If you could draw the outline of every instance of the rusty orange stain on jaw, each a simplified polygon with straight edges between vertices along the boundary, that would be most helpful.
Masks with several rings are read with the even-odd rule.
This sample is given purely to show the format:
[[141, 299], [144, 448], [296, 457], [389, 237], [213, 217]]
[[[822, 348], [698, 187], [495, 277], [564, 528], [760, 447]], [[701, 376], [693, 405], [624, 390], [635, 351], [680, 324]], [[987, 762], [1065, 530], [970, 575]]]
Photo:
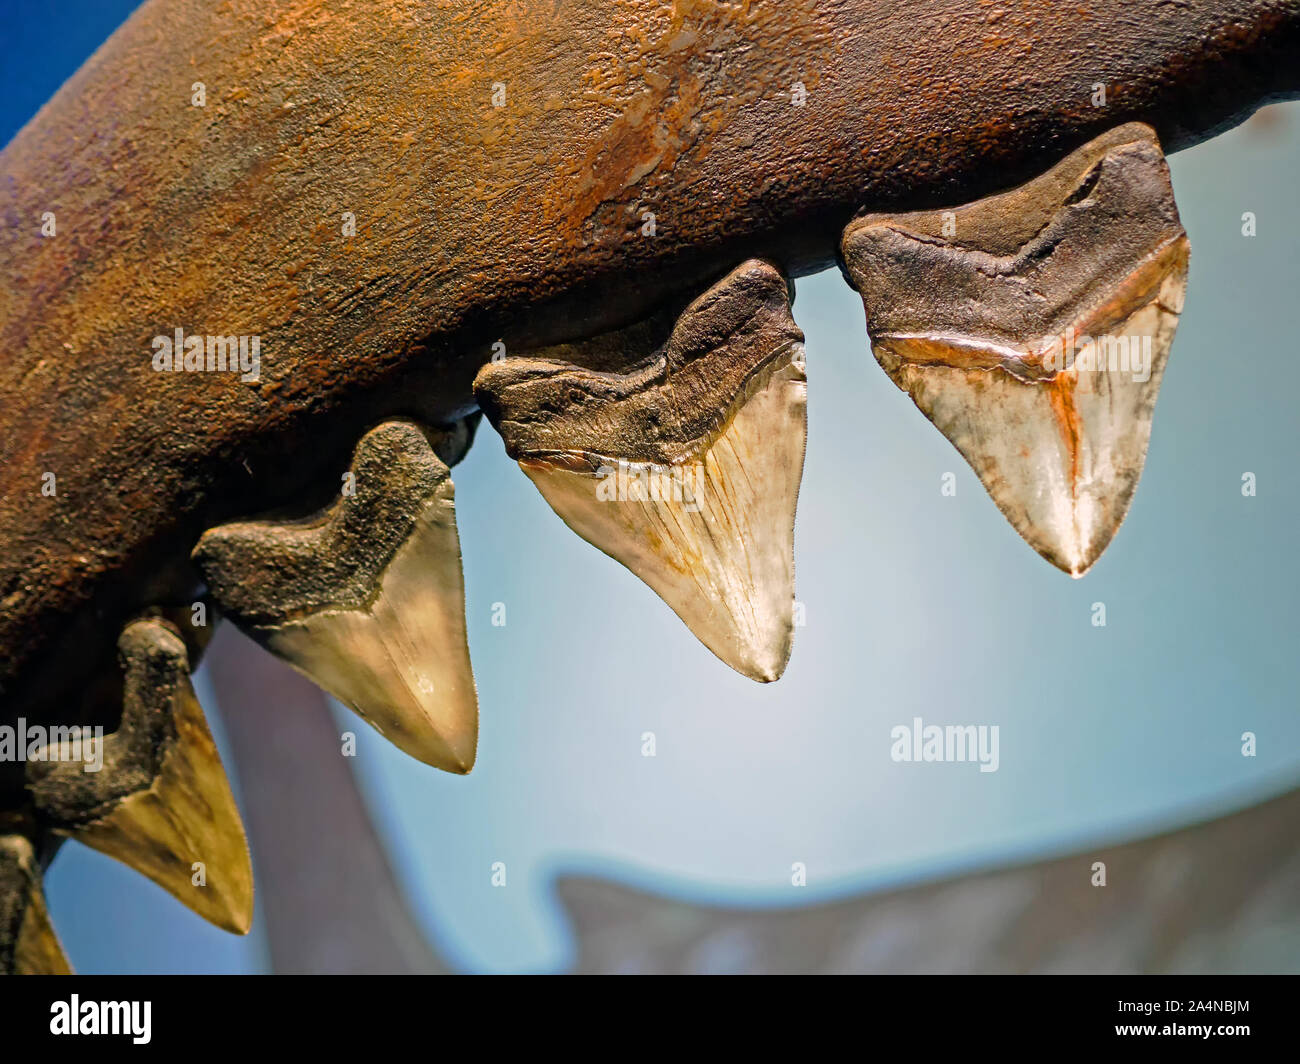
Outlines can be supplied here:
[[[667, 20], [640, 31], [633, 56], [613, 50], [614, 67], [593, 70], [587, 77], [599, 99], [622, 110], [597, 142], [563, 171], [553, 199], [570, 204], [564, 216], [572, 244], [586, 243], [602, 206], [623, 202], [626, 207], [661, 172], [670, 172], [685, 156], [706, 157], [712, 136], [725, 126], [728, 118], [772, 88], [793, 81], [794, 57], [805, 51], [811, 54], [817, 23], [814, 6], [806, 2], [787, 5], [784, 10], [709, 2], [675, 2]], [[785, 23], [792, 49], [784, 55], [771, 55], [765, 78], [751, 75], [739, 83], [735, 72], [759, 23]], [[627, 97], [630, 86], [639, 82], [643, 89]], [[815, 69], [804, 76], [810, 83], [816, 80]]]

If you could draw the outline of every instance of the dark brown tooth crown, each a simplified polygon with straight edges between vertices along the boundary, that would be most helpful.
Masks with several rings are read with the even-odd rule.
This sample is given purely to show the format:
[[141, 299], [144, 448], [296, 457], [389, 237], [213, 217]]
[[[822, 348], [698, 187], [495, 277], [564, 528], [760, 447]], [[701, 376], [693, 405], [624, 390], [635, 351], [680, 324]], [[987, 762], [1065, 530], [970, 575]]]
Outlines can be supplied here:
[[743, 397], [747, 382], [770, 360], [804, 338], [789, 315], [790, 295], [788, 280], [771, 264], [753, 259], [738, 267], [683, 310], [665, 343], [644, 364], [629, 372], [602, 372], [551, 357], [549, 349], [484, 365], [475, 382], [475, 395], [489, 420], [503, 437], [510, 457], [562, 453], [586, 453], [634, 462], [674, 464], [695, 456], [720, 430]]

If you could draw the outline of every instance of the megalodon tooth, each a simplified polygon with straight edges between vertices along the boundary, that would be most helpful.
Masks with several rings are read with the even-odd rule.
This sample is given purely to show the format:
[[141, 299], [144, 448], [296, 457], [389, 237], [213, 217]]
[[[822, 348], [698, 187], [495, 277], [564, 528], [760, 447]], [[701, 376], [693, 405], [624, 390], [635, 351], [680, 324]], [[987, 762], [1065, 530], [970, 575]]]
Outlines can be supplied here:
[[1016, 189], [950, 210], [862, 217], [846, 229], [841, 249], [846, 273], [863, 298], [872, 350], [883, 369], [966, 458], [1002, 512], [1027, 542], [1051, 563], [1077, 578], [1089, 569], [1112, 539], [1129, 508], [1145, 461], [1156, 399], [1182, 306], [1188, 270], [1188, 242], [1175, 205], [1167, 164], [1152, 129], [1130, 123], [1089, 142], [1042, 176]]
[[475, 383], [476, 396], [518, 463], [558, 515], [583, 538], [626, 566], [659, 594], [711, 651], [736, 670], [762, 683], [779, 679], [789, 659], [794, 625], [793, 526], [806, 442], [806, 383], [803, 335], [791, 317], [789, 280], [771, 263], [751, 259], [729, 273], [679, 313], [665, 342], [631, 372], [605, 371], [547, 357], [514, 357], [485, 365]]
[[119, 654], [124, 675], [121, 723], [115, 732], [103, 738], [99, 768], [66, 749], [69, 740], [53, 743], [27, 765], [27, 787], [41, 821], [58, 835], [72, 838], [119, 860], [153, 880], [200, 915], [226, 930], [245, 934], [251, 926], [253, 903], [252, 868], [243, 826], [219, 754], [190, 681], [189, 650], [174, 626], [157, 617], [145, 617], [128, 624], [119, 638]]
[[449, 463], [463, 454], [468, 440], [397, 418], [376, 427], [361, 437], [335, 503], [305, 519], [242, 521], [219, 526], [203, 534], [192, 555], [223, 612], [252, 637], [350, 707], [395, 745], [425, 763], [459, 774], [470, 772], [477, 752], [478, 706], [466, 636], [463, 575]]

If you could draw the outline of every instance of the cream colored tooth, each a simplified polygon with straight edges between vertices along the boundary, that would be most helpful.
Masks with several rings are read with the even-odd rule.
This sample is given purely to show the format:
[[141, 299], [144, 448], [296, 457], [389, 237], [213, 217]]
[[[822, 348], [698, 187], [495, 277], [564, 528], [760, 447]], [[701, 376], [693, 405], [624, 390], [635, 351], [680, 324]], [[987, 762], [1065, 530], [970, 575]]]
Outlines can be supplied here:
[[463, 584], [452, 480], [438, 452], [451, 437], [426, 431], [412, 422], [395, 420], [373, 429], [358, 442], [352, 465], [354, 494], [346, 489], [330, 509], [300, 522], [249, 521], [220, 526], [203, 535], [193, 555], [222, 611], [267, 648], [356, 711], [395, 745], [425, 763], [456, 773], [469, 773], [475, 760], [478, 718], [477, 699], [467, 646]]
[[867, 216], [845, 231], [841, 249], [848, 276], [863, 297], [874, 354], [884, 369], [969, 462], [1003, 513], [1031, 546], [1055, 565], [1077, 578], [1094, 563], [1114, 535], [1128, 510], [1145, 461], [1156, 398], [1184, 298], [1189, 246], [1178, 217], [1165, 161], [1152, 129], [1135, 124], [1117, 128], [1082, 147], [1044, 175], [1010, 192], [949, 211]]
[[39, 867], [30, 841], [22, 835], [0, 835], [0, 974], [34, 975], [49, 974], [71, 974], [71, 968], [50, 922], [43, 892]]
[[214, 742], [190, 682], [187, 650], [180, 636], [162, 619], [149, 618], [129, 623], [119, 639], [118, 650], [124, 673], [123, 705], [120, 729], [102, 740], [102, 760], [90, 755], [84, 740], [53, 743], [27, 765], [27, 785], [39, 815], [53, 830], [116, 858], [153, 880], [203, 917], [226, 930], [245, 934], [251, 925], [253, 898], [252, 870], [241, 819]]
[[[525, 356], [486, 365], [475, 382], [476, 395], [518, 462], [554, 510], [575, 532], [627, 567], [657, 592], [709, 649], [739, 672], [764, 683], [779, 678], [789, 660], [793, 631], [793, 526], [806, 440], [806, 383], [801, 332], [790, 317], [788, 282], [774, 266], [757, 260], [743, 264], [684, 309], [665, 341], [640, 368], [628, 373], [606, 372], [573, 363], [578, 347], [564, 349], [570, 360]], [[591, 341], [592, 362], [619, 344], [606, 337]]]

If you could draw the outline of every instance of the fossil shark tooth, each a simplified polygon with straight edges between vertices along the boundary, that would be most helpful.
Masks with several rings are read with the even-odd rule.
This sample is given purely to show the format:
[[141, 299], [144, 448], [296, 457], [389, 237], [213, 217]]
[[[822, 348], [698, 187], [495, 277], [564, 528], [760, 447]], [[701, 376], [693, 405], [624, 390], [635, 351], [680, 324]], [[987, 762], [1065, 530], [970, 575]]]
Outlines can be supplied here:
[[404, 420], [390, 420], [371, 430], [357, 443], [351, 467], [354, 491], [344, 491], [331, 507], [301, 522], [246, 521], [219, 526], [204, 533], [192, 555], [223, 612], [255, 639], [347, 705], [403, 751], [428, 764], [455, 773], [469, 773], [475, 760], [478, 720], [477, 696], [467, 647], [463, 579], [452, 480], [440, 452], [453, 462], [469, 443]]
[[27, 786], [39, 816], [53, 830], [118, 859], [153, 880], [200, 915], [222, 928], [243, 934], [251, 927], [253, 899], [252, 869], [242, 823], [216, 747], [190, 682], [188, 655], [182, 638], [165, 622], [155, 617], [128, 623], [118, 641], [118, 651], [124, 673], [122, 718], [119, 730], [103, 739], [99, 758], [91, 757], [84, 738], [51, 742], [27, 767]]
[[948, 211], [868, 216], [852, 223], [843, 236], [842, 252], [848, 278], [863, 297], [873, 352], [883, 368], [970, 463], [1002, 512], [1027, 542], [1051, 563], [1076, 577], [1088, 570], [1111, 540], [1128, 510], [1145, 461], [1156, 398], [1184, 298], [1189, 245], [1178, 216], [1166, 163], [1153, 130], [1130, 123], [1081, 147], [1044, 175], [1012, 191]]
[[38, 863], [31, 842], [22, 835], [0, 835], [0, 974], [71, 974], [71, 968], [51, 924], [45, 902]]
[[[573, 362], [577, 347], [561, 349], [568, 359], [541, 356], [510, 358], [484, 366], [474, 383], [476, 396], [513, 456], [557, 514], [579, 535], [630, 569], [662, 597], [711, 651], [736, 670], [763, 683], [779, 678], [789, 658], [793, 631], [793, 526], [806, 440], [806, 383], [801, 332], [791, 318], [789, 282], [772, 264], [752, 259], [733, 271], [685, 308], [660, 346], [651, 346], [639, 368], [624, 374]], [[590, 342], [590, 362], [620, 343], [608, 335]]]

